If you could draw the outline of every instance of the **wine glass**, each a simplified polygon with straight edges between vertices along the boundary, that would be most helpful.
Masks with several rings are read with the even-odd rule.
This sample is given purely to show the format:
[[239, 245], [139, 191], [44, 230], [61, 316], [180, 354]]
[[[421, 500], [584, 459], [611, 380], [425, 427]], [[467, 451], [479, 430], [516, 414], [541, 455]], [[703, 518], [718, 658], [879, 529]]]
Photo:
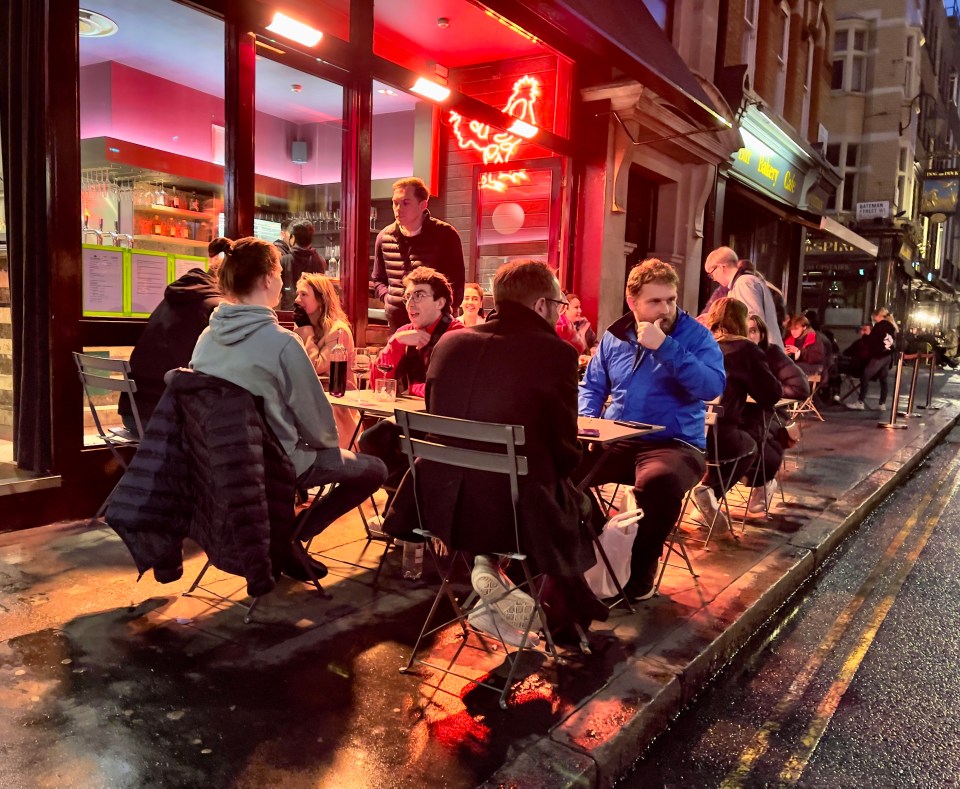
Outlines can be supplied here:
[[357, 400], [361, 399], [360, 391], [364, 389], [364, 384], [368, 379], [370, 367], [370, 357], [366, 348], [357, 348], [354, 355], [352, 371], [356, 377], [357, 389]]

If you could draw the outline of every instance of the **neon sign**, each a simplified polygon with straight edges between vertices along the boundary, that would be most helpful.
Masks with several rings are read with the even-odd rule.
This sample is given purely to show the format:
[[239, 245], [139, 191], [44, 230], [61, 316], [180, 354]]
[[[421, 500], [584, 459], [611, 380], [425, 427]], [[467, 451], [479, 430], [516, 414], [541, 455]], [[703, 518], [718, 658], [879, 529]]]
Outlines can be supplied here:
[[[521, 143], [533, 134], [521, 135], [506, 131], [491, 134], [491, 127], [478, 121], [469, 121], [453, 110], [448, 118], [461, 149], [473, 148], [481, 154], [484, 164], [508, 163], [515, 154]], [[526, 75], [515, 82], [509, 99], [502, 111], [534, 129], [538, 126], [533, 109], [540, 95], [540, 83], [536, 78]], [[480, 188], [503, 192], [510, 186], [529, 180], [525, 170], [517, 170], [481, 174]]]

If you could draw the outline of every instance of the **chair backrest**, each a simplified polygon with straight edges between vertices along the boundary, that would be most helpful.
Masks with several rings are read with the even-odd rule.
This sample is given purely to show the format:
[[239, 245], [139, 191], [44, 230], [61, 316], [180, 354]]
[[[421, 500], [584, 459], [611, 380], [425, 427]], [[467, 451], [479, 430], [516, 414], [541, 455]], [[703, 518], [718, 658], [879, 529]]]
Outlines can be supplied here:
[[401, 432], [401, 447], [407, 458], [414, 489], [414, 497], [419, 523], [423, 525], [418, 484], [418, 470], [416, 460], [420, 459], [458, 468], [503, 474], [509, 477], [512, 507], [518, 553], [520, 548], [517, 505], [519, 501], [519, 477], [528, 474], [527, 458], [517, 454], [516, 448], [525, 444], [524, 426], [496, 423], [488, 423], [399, 410], [394, 413]]
[[106, 441], [111, 440], [104, 429], [97, 413], [93, 390], [104, 390], [115, 391], [126, 394], [129, 400], [137, 431], [136, 439], [142, 438], [143, 429], [134, 396], [137, 390], [136, 385], [130, 375], [129, 361], [119, 359], [114, 359], [75, 352], [73, 354], [88, 406], [99, 434]]

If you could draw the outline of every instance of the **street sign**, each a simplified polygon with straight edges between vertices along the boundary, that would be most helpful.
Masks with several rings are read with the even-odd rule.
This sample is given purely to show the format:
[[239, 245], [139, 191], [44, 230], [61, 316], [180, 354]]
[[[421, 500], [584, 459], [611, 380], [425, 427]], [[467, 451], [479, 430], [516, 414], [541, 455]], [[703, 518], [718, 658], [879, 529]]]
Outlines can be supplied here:
[[862, 221], [877, 218], [888, 218], [890, 215], [890, 201], [874, 201], [872, 202], [861, 202], [856, 204], [856, 221]]

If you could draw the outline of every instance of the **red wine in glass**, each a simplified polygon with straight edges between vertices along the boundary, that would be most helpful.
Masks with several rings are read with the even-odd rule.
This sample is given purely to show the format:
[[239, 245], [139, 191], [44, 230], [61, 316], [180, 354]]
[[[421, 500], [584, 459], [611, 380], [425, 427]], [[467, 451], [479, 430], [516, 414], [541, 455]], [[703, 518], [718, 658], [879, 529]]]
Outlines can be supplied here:
[[394, 366], [390, 363], [377, 361], [376, 367], [382, 374], [387, 374], [392, 370]]

